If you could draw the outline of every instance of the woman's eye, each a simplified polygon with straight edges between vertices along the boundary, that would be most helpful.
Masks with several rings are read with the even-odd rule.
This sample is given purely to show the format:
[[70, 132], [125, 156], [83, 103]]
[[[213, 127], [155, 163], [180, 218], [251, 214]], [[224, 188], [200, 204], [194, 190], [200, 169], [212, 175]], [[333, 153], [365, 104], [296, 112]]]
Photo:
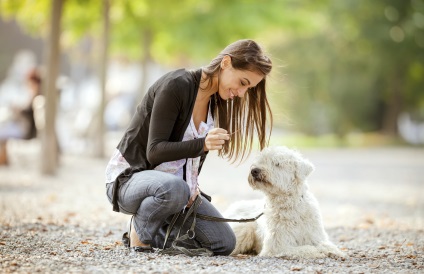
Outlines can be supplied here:
[[242, 86], [247, 86], [245, 85], [247, 84], [242, 81], [240, 82]]

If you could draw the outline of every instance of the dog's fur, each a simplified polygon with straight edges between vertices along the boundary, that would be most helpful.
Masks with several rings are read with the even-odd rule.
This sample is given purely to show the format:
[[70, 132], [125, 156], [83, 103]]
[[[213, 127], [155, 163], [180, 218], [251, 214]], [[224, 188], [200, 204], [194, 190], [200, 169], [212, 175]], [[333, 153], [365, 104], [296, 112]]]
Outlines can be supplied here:
[[318, 203], [316, 199], [308, 189], [306, 179], [315, 167], [297, 151], [284, 147], [265, 148], [254, 160], [248, 179], [250, 185], [253, 189], [262, 191], [265, 195], [265, 200], [242, 201], [232, 204], [224, 215], [229, 218], [248, 218], [256, 215], [261, 212], [265, 213], [257, 221], [248, 223], [231, 223], [237, 239], [236, 247], [232, 254], [259, 254], [259, 256], [270, 256], [292, 258], [320, 258], [330, 256], [345, 256], [334, 244], [329, 241], [328, 236], [324, 229]]

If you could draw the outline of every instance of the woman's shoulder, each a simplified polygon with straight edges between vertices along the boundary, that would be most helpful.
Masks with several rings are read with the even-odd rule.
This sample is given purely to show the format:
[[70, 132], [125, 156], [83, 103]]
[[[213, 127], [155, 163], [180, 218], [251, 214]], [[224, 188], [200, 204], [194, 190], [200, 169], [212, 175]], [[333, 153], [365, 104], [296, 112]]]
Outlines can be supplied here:
[[190, 84], [193, 82], [192, 71], [189, 70], [184, 68], [180, 68], [182, 69], [178, 69], [170, 71], [163, 75], [158, 81], [158, 82], [169, 83], [173, 83]]
[[154, 91], [155, 93], [159, 92], [164, 91], [168, 92], [173, 91], [179, 94], [182, 90], [186, 94], [186, 90], [195, 90], [197, 80], [195, 76], [196, 73], [197, 72], [182, 68], [184, 69], [179, 69], [168, 72], [161, 77], [156, 82], [154, 86]]

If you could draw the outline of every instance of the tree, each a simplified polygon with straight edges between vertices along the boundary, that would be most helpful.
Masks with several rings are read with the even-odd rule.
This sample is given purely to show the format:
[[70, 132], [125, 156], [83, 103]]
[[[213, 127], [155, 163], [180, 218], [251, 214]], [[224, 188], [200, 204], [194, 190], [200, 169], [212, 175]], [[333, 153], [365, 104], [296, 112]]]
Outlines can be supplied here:
[[56, 108], [57, 100], [56, 81], [59, 62], [60, 50], [59, 42], [61, 30], [61, 20], [63, 1], [61, 0], [52, 0], [51, 12], [50, 29], [48, 37], [48, 45], [46, 55], [47, 72], [46, 77], [46, 81], [47, 85], [44, 87], [45, 101], [45, 124], [44, 135], [42, 139], [42, 150], [44, 153], [44, 160], [42, 163], [42, 172], [45, 174], [54, 174], [56, 170], [58, 157], [57, 136], [55, 126]]
[[302, 37], [295, 34], [281, 43], [274, 50], [280, 58], [287, 60], [288, 65], [286, 69], [291, 86], [291, 93], [298, 97], [291, 104], [297, 129], [313, 134], [336, 132], [341, 138], [351, 131], [380, 131], [396, 136], [397, 117], [401, 111], [417, 111], [424, 108], [424, 94], [422, 90], [424, 79], [421, 75], [424, 70], [424, 2], [418, 0], [410, 1], [392, 0], [374, 2], [364, 1], [328, 1], [325, 9], [319, 9], [315, 12], [321, 15], [321, 28]]

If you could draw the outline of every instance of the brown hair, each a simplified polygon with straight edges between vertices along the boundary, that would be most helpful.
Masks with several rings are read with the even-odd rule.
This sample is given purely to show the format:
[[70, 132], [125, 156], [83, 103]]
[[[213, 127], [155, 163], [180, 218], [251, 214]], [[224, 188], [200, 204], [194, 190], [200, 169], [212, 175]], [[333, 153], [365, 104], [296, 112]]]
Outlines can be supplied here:
[[27, 77], [28, 81], [30, 81], [36, 84], [40, 85], [41, 83], [41, 77], [37, 69], [33, 68], [35, 69], [32, 69], [28, 72]]
[[261, 151], [268, 144], [269, 138], [266, 133], [267, 117], [269, 120], [270, 128], [269, 136], [272, 128], [272, 115], [266, 94], [266, 76], [271, 72], [272, 66], [271, 60], [263, 53], [261, 48], [255, 41], [246, 39], [237, 41], [229, 45], [215, 58], [211, 61], [209, 65], [203, 68], [203, 71], [208, 77], [204, 80], [209, 82], [206, 88], [211, 87], [213, 78], [219, 76], [221, 62], [224, 56], [230, 56], [233, 69], [254, 71], [265, 76], [256, 87], [250, 89], [243, 98], [236, 97], [232, 100], [223, 100], [216, 92], [214, 95], [213, 105], [214, 105], [213, 111], [215, 120], [218, 127], [226, 129], [230, 134], [230, 141], [225, 143], [224, 147], [219, 153], [220, 156], [225, 156], [235, 161], [241, 157], [242, 160], [251, 153], [255, 130], [258, 136]]

